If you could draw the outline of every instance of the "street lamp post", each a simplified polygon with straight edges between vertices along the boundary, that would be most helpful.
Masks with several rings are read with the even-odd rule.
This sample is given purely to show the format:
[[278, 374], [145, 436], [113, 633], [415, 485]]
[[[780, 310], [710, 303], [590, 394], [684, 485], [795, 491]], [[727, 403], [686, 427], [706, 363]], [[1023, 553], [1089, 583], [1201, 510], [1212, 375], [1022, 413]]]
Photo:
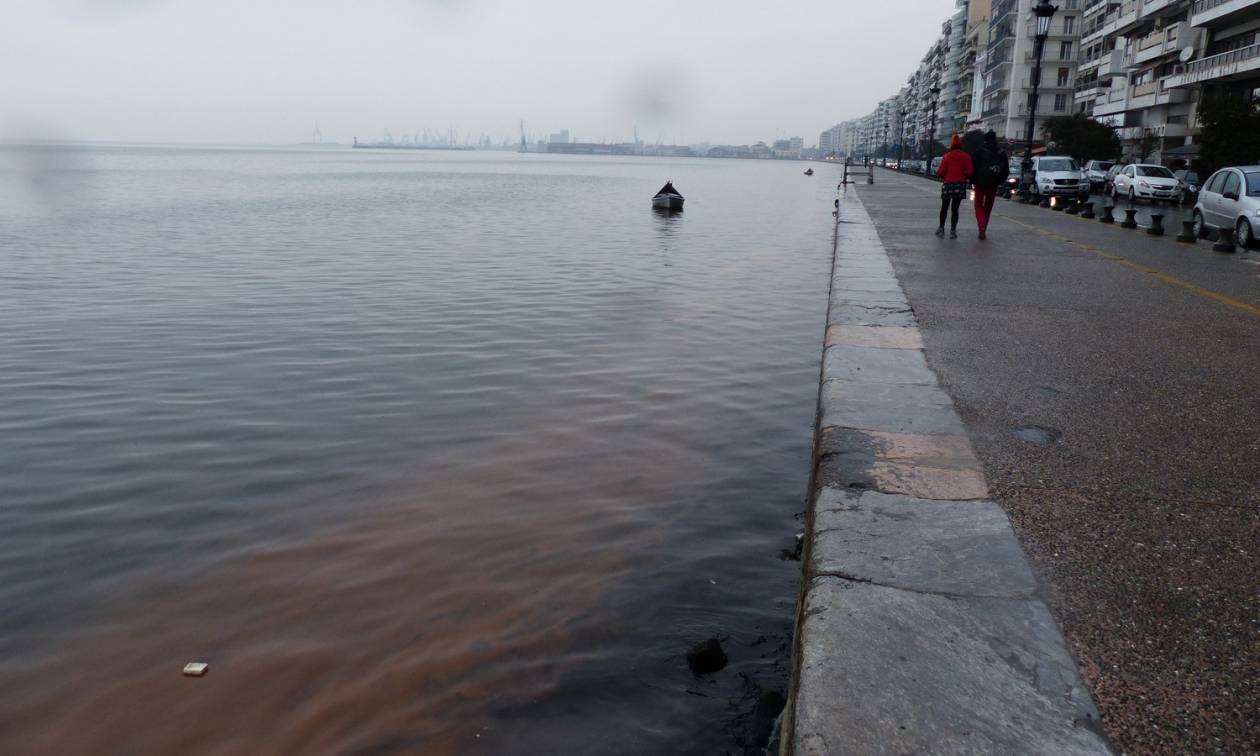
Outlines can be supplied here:
[[885, 117], [883, 132], [883, 144], [882, 153], [883, 167], [887, 168], [888, 138], [888, 123]]
[[934, 140], [936, 124], [936, 114], [938, 103], [938, 98], [941, 91], [939, 86], [934, 86], [929, 90], [932, 96], [930, 107], [930, 124], [928, 140], [927, 173], [931, 175], [931, 167], [934, 156]]
[[1058, 9], [1050, 4], [1048, 0], [1040, 0], [1033, 10], [1036, 25], [1035, 38], [1035, 65], [1031, 76], [1032, 90], [1029, 102], [1029, 110], [1026, 127], [1026, 145], [1025, 154], [1021, 164], [1021, 191], [1026, 199], [1031, 193], [1031, 186], [1033, 178], [1033, 167], [1032, 154], [1036, 112], [1038, 104], [1042, 62], [1045, 42], [1048, 35], [1051, 19]]
[[902, 170], [904, 163], [905, 122], [907, 114], [904, 110], [898, 113], [899, 119], [899, 147], [898, 170]]

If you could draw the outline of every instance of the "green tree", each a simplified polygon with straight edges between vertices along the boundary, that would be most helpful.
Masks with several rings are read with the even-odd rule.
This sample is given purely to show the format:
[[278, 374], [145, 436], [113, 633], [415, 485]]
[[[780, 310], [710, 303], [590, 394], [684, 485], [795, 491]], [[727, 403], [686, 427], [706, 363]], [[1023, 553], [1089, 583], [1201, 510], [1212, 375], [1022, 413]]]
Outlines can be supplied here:
[[934, 146], [929, 140], [923, 139], [918, 143], [916, 155], [921, 159], [926, 159], [929, 153], [929, 147], [932, 148], [931, 153], [932, 157], [939, 157], [945, 154], [948, 150], [948, 145], [936, 140]]
[[1248, 165], [1260, 162], [1260, 103], [1242, 96], [1221, 92], [1209, 94], [1205, 93], [1198, 106], [1198, 118], [1201, 129], [1199, 140], [1201, 147], [1201, 159], [1207, 174], [1219, 168], [1232, 165]]
[[1112, 128], [1080, 112], [1065, 116], [1053, 116], [1044, 121], [1042, 131], [1047, 140], [1056, 142], [1056, 152], [1069, 155], [1081, 162], [1091, 159], [1108, 159], [1118, 157], [1121, 151], [1121, 143]]
[[1142, 133], [1141, 137], [1134, 142], [1134, 151], [1138, 162], [1145, 162], [1154, 151], [1158, 145], [1160, 139], [1149, 129], [1145, 129]]

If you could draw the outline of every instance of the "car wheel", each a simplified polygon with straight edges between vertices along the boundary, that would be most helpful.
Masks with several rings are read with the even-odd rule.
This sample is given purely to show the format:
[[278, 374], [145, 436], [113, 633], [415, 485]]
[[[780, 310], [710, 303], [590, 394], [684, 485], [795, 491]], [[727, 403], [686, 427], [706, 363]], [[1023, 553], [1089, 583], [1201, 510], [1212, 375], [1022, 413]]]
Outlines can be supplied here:
[[1237, 223], [1236, 230], [1236, 242], [1238, 246], [1244, 249], [1248, 249], [1255, 240], [1255, 236], [1249, 221], [1245, 218], [1240, 218]]
[[1206, 239], [1208, 236], [1208, 230], [1203, 215], [1199, 210], [1195, 210], [1193, 214], [1193, 230], [1194, 234], [1197, 239]]
[[1136, 204], [1136, 196], [1135, 191], [1131, 186], [1128, 192], [1128, 200], [1130, 205]]
[[1119, 198], [1118, 193], [1118, 189], [1113, 185], [1110, 192], [1112, 200], [1117, 202]]

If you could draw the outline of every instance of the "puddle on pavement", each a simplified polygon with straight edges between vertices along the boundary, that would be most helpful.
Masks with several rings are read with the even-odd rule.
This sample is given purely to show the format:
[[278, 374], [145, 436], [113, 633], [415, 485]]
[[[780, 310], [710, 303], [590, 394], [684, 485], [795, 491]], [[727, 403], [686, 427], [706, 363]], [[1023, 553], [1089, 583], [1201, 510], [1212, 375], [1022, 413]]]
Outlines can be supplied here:
[[1038, 425], [1030, 425], [1016, 429], [1012, 434], [1018, 439], [1027, 443], [1039, 445], [1048, 445], [1057, 441], [1062, 435], [1061, 431], [1050, 427]]

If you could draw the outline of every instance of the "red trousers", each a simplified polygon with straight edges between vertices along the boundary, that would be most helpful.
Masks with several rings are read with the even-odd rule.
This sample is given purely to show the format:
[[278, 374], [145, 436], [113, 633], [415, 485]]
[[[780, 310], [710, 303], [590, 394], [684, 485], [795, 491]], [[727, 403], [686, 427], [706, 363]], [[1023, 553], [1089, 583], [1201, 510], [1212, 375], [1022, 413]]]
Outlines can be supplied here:
[[976, 186], [974, 188], [975, 196], [974, 200], [975, 212], [979, 230], [983, 232], [987, 229], [996, 197], [997, 187], [987, 188]]

